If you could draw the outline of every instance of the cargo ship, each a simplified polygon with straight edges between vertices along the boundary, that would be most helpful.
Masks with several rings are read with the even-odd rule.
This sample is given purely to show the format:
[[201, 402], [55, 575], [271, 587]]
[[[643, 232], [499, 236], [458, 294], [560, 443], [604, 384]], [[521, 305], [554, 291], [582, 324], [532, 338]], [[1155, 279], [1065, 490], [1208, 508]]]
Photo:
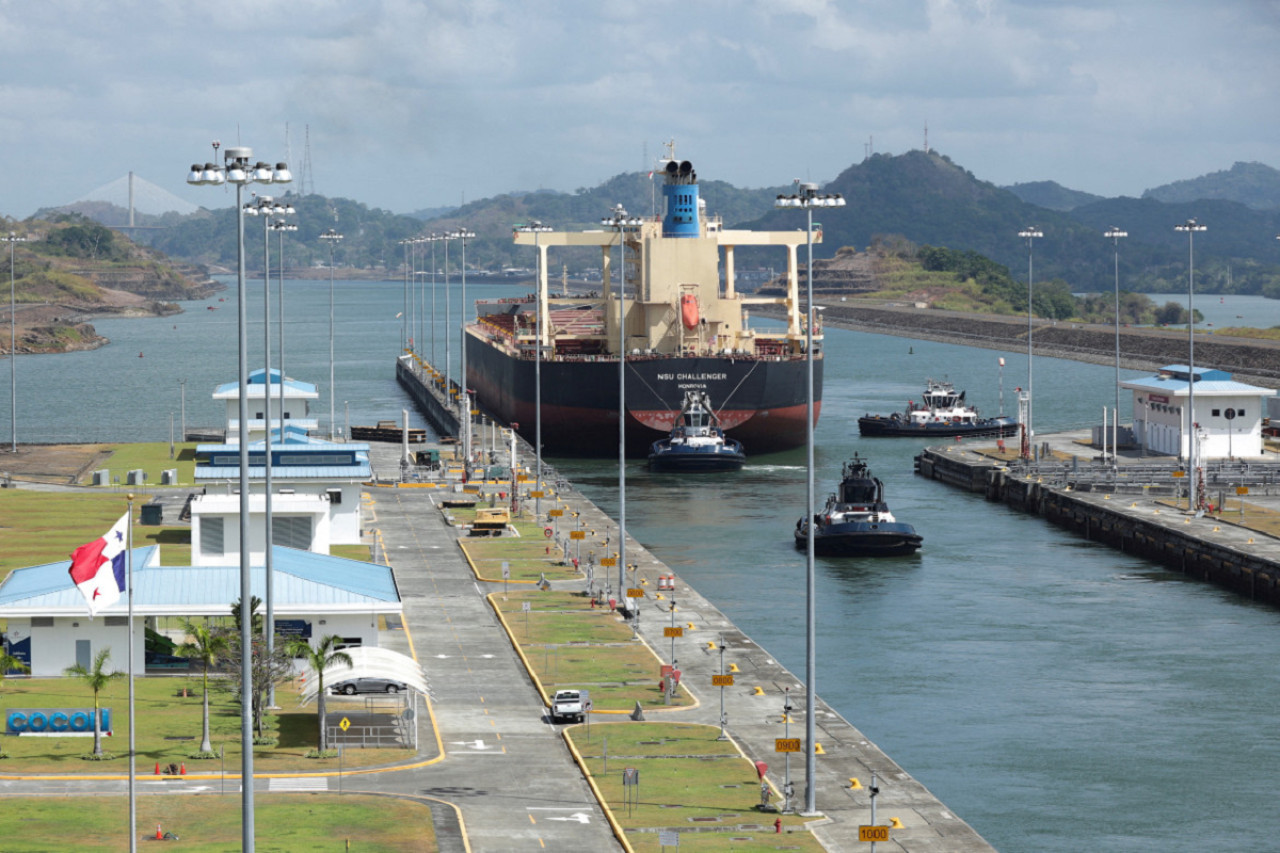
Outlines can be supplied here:
[[[466, 382], [479, 408], [534, 441], [537, 376], [541, 377], [541, 433], [546, 454], [605, 457], [618, 453], [618, 413], [625, 408], [627, 455], [644, 456], [652, 442], [670, 433], [688, 391], [704, 392], [716, 404], [716, 414], [726, 433], [759, 454], [802, 446], [805, 441], [807, 327], [799, 292], [797, 254], [808, 238], [803, 230], [768, 232], [726, 229], [718, 218], [707, 216], [692, 163], [671, 158], [661, 161], [663, 215], [631, 218], [619, 206], [599, 230], [567, 231], [516, 228], [514, 243], [534, 247], [539, 257], [536, 292], [521, 298], [477, 301], [476, 320], [466, 326]], [[774, 246], [787, 257], [787, 289], [785, 297], [755, 297], [737, 292], [734, 276], [734, 250], [743, 246]], [[599, 247], [603, 280], [599, 292], [551, 295], [547, 282], [548, 252], [568, 247]], [[813, 327], [814, 420], [820, 412], [822, 380], [821, 328], [817, 321]], [[782, 307], [786, 325], [774, 321], [758, 329], [748, 323], [753, 305]], [[618, 285], [610, 279], [620, 263]], [[816, 225], [813, 242], [822, 241]]]

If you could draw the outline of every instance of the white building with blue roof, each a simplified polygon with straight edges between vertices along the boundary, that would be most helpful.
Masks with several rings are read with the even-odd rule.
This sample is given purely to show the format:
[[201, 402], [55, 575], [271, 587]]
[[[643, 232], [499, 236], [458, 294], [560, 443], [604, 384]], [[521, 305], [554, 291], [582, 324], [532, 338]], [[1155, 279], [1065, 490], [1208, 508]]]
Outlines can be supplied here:
[[1196, 426], [1197, 455], [1200, 459], [1261, 457], [1263, 453], [1262, 422], [1267, 406], [1267, 398], [1276, 395], [1276, 390], [1237, 381], [1226, 371], [1183, 365], [1170, 365], [1160, 369], [1154, 376], [1122, 381], [1120, 387], [1133, 391], [1133, 412], [1136, 439], [1148, 452], [1188, 458], [1190, 429], [1188, 414], [1194, 380], [1194, 411], [1192, 419]]
[[[76, 663], [90, 664], [100, 649], [111, 648], [110, 667], [123, 670], [127, 667], [128, 623], [127, 596], [90, 620], [83, 596], [68, 578], [68, 560], [14, 570], [0, 585], [0, 618], [8, 621], [6, 640], [9, 652], [29, 665], [33, 676], [60, 676], [65, 668]], [[273, 549], [273, 611], [278, 634], [315, 640], [328, 635], [338, 635], [347, 646], [378, 646], [380, 621], [404, 612], [391, 567], [281, 547]], [[162, 617], [202, 618], [231, 617], [231, 605], [240, 598], [239, 566], [216, 565], [166, 566], [161, 563], [158, 545], [133, 549], [135, 673], [145, 670], [145, 628], [155, 628]], [[251, 595], [265, 599], [265, 569], [260, 563], [251, 567]]]
[[[262, 368], [249, 373], [246, 389], [249, 414], [247, 433], [249, 440], [264, 438], [268, 428], [277, 430], [283, 427], [295, 427], [305, 432], [318, 429], [318, 420], [309, 414], [309, 403], [319, 397], [316, 385], [281, 376], [280, 370], [272, 369], [269, 374]], [[241, 430], [238, 407], [239, 395], [239, 381], [234, 381], [218, 385], [213, 394], [213, 400], [224, 402], [226, 415], [226, 442], [238, 445]], [[280, 399], [283, 387], [283, 409]]]
[[[372, 478], [368, 443], [338, 443], [310, 436], [298, 427], [286, 427], [282, 434], [274, 427], [271, 445], [272, 479], [272, 544], [328, 554], [332, 544], [360, 544], [362, 540], [361, 492], [364, 483]], [[190, 503], [193, 559], [211, 565], [239, 565], [239, 444], [198, 444], [196, 451], [195, 481], [205, 490]], [[250, 490], [250, 560], [265, 559], [265, 482], [266, 442], [261, 440], [248, 444]]]

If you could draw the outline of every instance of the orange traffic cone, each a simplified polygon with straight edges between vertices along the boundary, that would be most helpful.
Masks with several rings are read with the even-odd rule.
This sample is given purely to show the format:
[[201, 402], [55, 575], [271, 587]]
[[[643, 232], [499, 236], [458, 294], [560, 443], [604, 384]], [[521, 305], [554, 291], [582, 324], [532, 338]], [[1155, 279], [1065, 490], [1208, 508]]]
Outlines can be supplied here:
[[185, 775], [186, 773], [185, 766], [185, 762], [183, 762], [180, 766], [180, 775]]
[[155, 838], [157, 840], [163, 840], [163, 835], [161, 830], [161, 826], [158, 822], [157, 826]]
[[160, 767], [159, 762], [156, 762], [155, 766], [154, 775], [160, 775]]

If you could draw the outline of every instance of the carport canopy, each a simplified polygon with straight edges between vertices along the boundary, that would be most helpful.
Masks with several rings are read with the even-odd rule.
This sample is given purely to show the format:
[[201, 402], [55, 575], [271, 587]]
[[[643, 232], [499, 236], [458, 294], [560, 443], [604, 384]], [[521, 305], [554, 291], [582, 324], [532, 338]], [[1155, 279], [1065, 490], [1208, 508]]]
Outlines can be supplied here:
[[[371, 646], [355, 646], [341, 650], [350, 656], [352, 663], [350, 667], [343, 664], [327, 667], [323, 675], [326, 688], [340, 681], [363, 677], [385, 678], [406, 683], [413, 690], [430, 695], [430, 684], [421, 666], [410, 657], [387, 649]], [[309, 667], [304, 673], [299, 703], [306, 704], [314, 700], [318, 692], [319, 681], [314, 670]]]

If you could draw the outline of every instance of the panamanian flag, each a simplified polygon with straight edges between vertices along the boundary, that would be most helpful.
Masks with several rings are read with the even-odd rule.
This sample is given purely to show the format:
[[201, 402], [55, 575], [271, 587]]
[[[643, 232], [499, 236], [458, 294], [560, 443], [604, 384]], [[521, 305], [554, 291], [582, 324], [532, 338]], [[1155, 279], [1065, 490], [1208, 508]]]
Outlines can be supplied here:
[[126, 588], [126, 553], [128, 541], [129, 516], [127, 512], [100, 538], [77, 548], [73, 553], [69, 572], [71, 579], [85, 597], [91, 616], [117, 602]]

